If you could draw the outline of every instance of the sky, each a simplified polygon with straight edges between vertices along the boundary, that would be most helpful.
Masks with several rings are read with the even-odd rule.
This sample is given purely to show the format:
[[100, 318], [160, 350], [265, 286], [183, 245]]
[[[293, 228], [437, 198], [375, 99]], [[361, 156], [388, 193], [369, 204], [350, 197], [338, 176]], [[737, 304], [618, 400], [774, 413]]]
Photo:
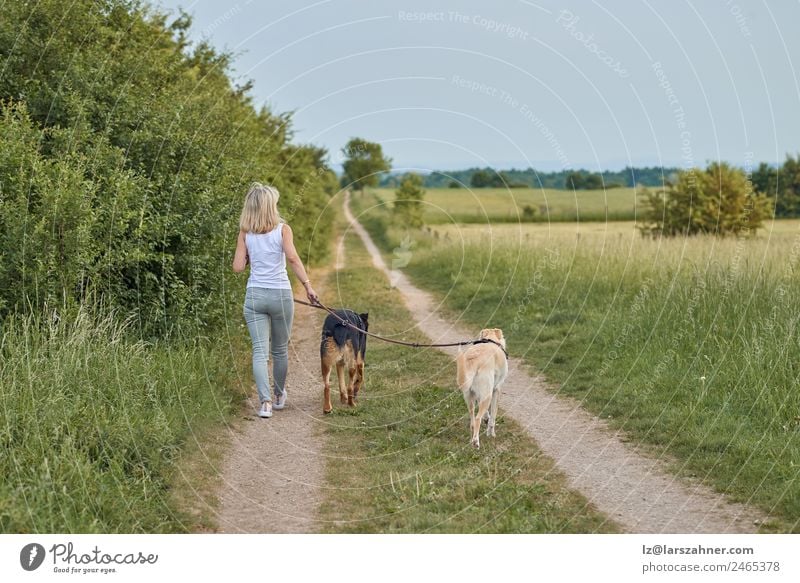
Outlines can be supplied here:
[[314, 0], [272, 1], [154, 0], [155, 5], [176, 15], [179, 7], [194, 16], [191, 37], [235, 54], [233, 75], [239, 84], [252, 79], [254, 102], [277, 112], [292, 111], [296, 141], [327, 147], [332, 165], [341, 164], [343, 145], [354, 135], [380, 143], [396, 169], [421, 171], [475, 167], [609, 170], [646, 165], [689, 167], [720, 159], [747, 168], [761, 161], [777, 164], [800, 151], [800, 37], [794, 30], [800, 19], [800, 1], [738, 0], [551, 1], [540, 0], [456, 1]]

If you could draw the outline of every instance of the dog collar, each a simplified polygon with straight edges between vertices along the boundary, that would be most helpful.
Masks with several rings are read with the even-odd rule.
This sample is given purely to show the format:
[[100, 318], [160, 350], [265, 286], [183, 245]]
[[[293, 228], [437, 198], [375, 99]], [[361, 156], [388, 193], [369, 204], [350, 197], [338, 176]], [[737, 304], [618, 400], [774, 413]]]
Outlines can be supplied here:
[[500, 348], [503, 352], [507, 360], [509, 359], [509, 355], [506, 349], [498, 342], [494, 340], [487, 338], [482, 338], [474, 341], [473, 340], [473, 344], [486, 343], [491, 343], [495, 345]]

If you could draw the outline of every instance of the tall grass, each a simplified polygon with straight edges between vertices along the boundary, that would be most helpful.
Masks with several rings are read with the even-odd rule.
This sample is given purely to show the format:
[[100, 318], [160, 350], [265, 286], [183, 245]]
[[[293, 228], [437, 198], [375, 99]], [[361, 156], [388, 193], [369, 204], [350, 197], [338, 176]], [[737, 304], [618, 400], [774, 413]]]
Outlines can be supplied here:
[[17, 317], [6, 320], [0, 345], [0, 473], [0, 532], [183, 532], [189, 527], [169, 499], [169, 477], [183, 441], [192, 433], [229, 414], [234, 404], [230, 349], [195, 340], [147, 343], [130, 339], [125, 325], [112, 315], [96, 316], [81, 310], [73, 317]]
[[492, 243], [486, 239], [435, 247], [414, 256], [408, 270], [419, 283], [444, 295], [449, 307], [475, 326], [498, 325], [508, 331], [511, 352], [526, 358], [597, 414], [610, 420], [640, 442], [654, 446], [655, 454], [677, 459], [675, 470], [700, 477], [737, 500], [753, 502], [787, 522], [785, 528], [800, 529], [800, 364], [798, 246], [792, 255], [789, 243], [703, 239], [665, 242], [618, 238], [611, 240], [572, 237], [537, 245], [528, 241]]

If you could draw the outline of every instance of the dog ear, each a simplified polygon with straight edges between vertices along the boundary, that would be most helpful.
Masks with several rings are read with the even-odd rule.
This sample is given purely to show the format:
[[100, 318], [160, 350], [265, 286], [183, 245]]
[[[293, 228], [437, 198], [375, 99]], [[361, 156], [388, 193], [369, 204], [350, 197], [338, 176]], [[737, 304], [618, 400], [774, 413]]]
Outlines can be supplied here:
[[364, 329], [367, 330], [368, 328], [368, 312], [366, 313], [358, 314], [361, 319], [364, 325]]
[[499, 339], [503, 339], [504, 337], [502, 329], [496, 328], [494, 330], [496, 333]]

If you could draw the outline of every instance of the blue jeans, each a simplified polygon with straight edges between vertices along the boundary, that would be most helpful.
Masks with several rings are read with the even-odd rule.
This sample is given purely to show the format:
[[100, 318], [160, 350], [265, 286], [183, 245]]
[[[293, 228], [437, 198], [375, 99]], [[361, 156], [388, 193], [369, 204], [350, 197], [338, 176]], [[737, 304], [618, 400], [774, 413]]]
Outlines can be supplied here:
[[268, 360], [272, 360], [274, 390], [276, 397], [284, 393], [288, 364], [288, 344], [290, 336], [294, 310], [293, 295], [291, 289], [274, 289], [251, 287], [246, 290], [244, 306], [244, 317], [251, 336], [253, 348], [253, 373], [261, 402], [272, 400], [270, 390], [269, 374], [267, 366]]

